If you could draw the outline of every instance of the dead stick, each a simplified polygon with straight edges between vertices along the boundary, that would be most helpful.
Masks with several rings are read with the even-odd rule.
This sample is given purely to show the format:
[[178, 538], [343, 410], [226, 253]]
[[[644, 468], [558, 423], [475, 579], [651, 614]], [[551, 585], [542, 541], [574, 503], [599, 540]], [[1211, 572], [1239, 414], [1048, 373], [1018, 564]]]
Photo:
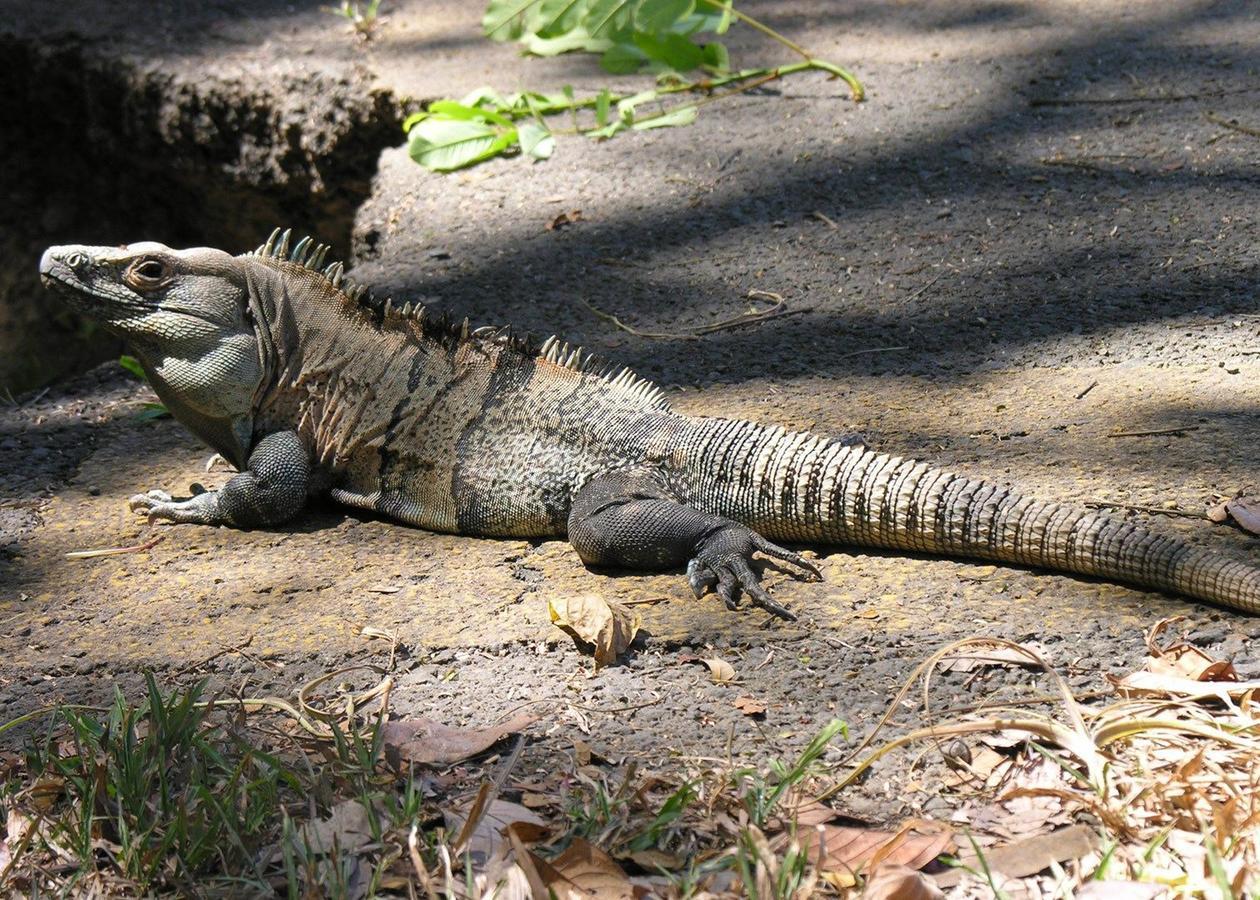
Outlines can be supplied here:
[[1081, 400], [1098, 385], [1098, 381], [1093, 381], [1086, 387], [1075, 395], [1075, 400]]
[[1199, 426], [1195, 425], [1160, 429], [1109, 433], [1105, 436], [1109, 438], [1126, 437], [1149, 436], [1175, 434], [1186, 432], [1199, 430]]
[[89, 550], [66, 552], [65, 557], [73, 559], [81, 559], [120, 555], [146, 551], [152, 548], [165, 539], [165, 535], [159, 535], [141, 544], [127, 547]]
[[1205, 118], [1209, 121], [1222, 127], [1251, 136], [1260, 137], [1260, 129], [1251, 128], [1237, 124], [1211, 113], [1206, 113]]
[[1104, 105], [1134, 103], [1151, 103], [1174, 102], [1257, 92], [1260, 88], [1243, 89], [1150, 97], [1144, 96], [1126, 96], [1111, 98], [1035, 98], [1029, 101], [1029, 105], [1033, 107], [1083, 105]]
[[1168, 516], [1201, 519], [1210, 519], [1206, 513], [1182, 510], [1097, 500], [1085, 501], [1084, 506], [1095, 508], [1121, 509]]

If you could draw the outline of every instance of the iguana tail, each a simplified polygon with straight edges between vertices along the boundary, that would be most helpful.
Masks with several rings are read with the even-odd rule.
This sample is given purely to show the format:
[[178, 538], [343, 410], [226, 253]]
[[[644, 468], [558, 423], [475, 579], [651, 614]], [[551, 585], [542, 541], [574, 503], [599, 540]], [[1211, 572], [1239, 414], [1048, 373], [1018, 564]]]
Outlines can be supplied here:
[[742, 522], [773, 541], [859, 545], [1005, 562], [1082, 574], [1188, 596], [1253, 614], [1260, 614], [1260, 568], [1190, 544], [1177, 537], [1154, 533], [1120, 518], [1063, 503], [1039, 501], [1000, 484], [962, 476], [919, 462], [844, 444], [838, 440], [735, 420], [697, 419], [689, 433], [677, 477], [692, 506]]

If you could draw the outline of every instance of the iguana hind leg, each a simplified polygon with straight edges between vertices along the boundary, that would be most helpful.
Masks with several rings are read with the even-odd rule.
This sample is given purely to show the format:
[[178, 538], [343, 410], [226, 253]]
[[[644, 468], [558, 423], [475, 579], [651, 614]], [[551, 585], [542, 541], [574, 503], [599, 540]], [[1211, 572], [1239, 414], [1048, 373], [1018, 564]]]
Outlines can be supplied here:
[[132, 496], [128, 504], [132, 510], [148, 516], [149, 520], [164, 519], [179, 523], [224, 524], [239, 527], [269, 526], [285, 522], [297, 515], [305, 505], [310, 478], [310, 464], [307, 452], [293, 431], [273, 433], [260, 441], [249, 456], [247, 469], [235, 475], [219, 490], [200, 493], [188, 499], [176, 500], [161, 490]]
[[597, 477], [585, 485], [574, 498], [568, 521], [568, 538], [586, 564], [643, 570], [662, 570], [686, 565], [689, 584], [698, 597], [712, 587], [730, 609], [736, 608], [739, 591], [746, 593], [755, 605], [788, 620], [796, 617], [769, 596], [749, 562], [757, 551], [803, 568], [814, 580], [822, 577], [810, 561], [771, 542], [745, 526], [727, 518], [706, 513], [680, 502], [647, 473], [616, 472]]

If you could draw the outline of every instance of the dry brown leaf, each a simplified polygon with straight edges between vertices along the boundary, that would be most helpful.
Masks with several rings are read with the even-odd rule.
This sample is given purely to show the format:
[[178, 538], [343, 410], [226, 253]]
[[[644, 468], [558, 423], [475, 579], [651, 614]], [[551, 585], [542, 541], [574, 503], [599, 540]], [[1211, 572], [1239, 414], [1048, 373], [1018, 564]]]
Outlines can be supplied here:
[[551, 861], [550, 868], [560, 876], [556, 879], [548, 879], [545, 870], [538, 871], [547, 889], [559, 900], [577, 900], [581, 898], [596, 898], [600, 900], [632, 900], [636, 895], [635, 888], [624, 871], [612, 857], [581, 838], [575, 838], [562, 854]]
[[[1073, 825], [1048, 834], [1036, 835], [1006, 846], [984, 850], [985, 865], [991, 870], [1013, 878], [1019, 878], [1038, 873], [1053, 864], [1081, 858], [1098, 847], [1099, 839], [1094, 830], [1083, 825]], [[933, 876], [939, 887], [951, 887], [959, 882], [965, 869], [961, 867]], [[961, 866], [976, 868], [980, 863], [973, 849], [959, 854]]]
[[935, 900], [945, 895], [931, 879], [914, 869], [904, 866], [889, 866], [885, 865], [878, 868], [866, 882], [861, 896], [867, 900]]
[[713, 682], [719, 684], [726, 684], [731, 682], [735, 677], [735, 671], [732, 665], [719, 657], [712, 657], [701, 660], [709, 669]]
[[[503, 843], [503, 832], [510, 826], [520, 823], [545, 828], [544, 820], [526, 807], [510, 801], [495, 799], [489, 804], [472, 830], [463, 848], [472, 853], [475, 861], [482, 862], [492, 857]], [[460, 834], [471, 811], [471, 804], [466, 804], [460, 808], [452, 810], [442, 810], [448, 834]]]
[[597, 667], [602, 667], [615, 661], [632, 643], [641, 625], [641, 618], [621, 603], [607, 601], [593, 593], [574, 596], [548, 597], [547, 602], [548, 611], [552, 622], [575, 638], [594, 647], [594, 656]]
[[581, 210], [576, 209], [567, 212], [563, 212], [559, 214], [552, 219], [544, 226], [546, 231], [554, 231], [562, 229], [564, 227], [583, 220], [583, 215]]
[[[853, 876], [874, 860], [883, 865], [906, 866], [913, 869], [920, 868], [955, 846], [952, 833], [937, 825], [911, 823], [895, 833], [856, 827], [823, 824], [799, 833], [797, 839], [808, 859], [817, 862], [820, 869], [853, 878], [850, 884], [857, 883]], [[931, 830], [918, 831], [920, 826]]]
[[841, 813], [816, 799], [794, 789], [789, 789], [778, 806], [776, 814], [779, 828], [784, 827], [784, 823], [794, 823], [798, 829], [802, 829], [830, 822], [840, 817]]
[[1260, 498], [1254, 497], [1242, 497], [1228, 501], [1225, 505], [1227, 514], [1240, 528], [1253, 534], [1260, 535]]
[[1177, 642], [1165, 648], [1152, 648], [1156, 651], [1146, 661], [1147, 670], [1156, 674], [1166, 674], [1184, 677], [1200, 681], [1237, 681], [1238, 677], [1232, 663], [1226, 660], [1216, 660], [1200, 649], [1184, 642]]
[[752, 717], [764, 715], [767, 710], [766, 704], [748, 695], [741, 695], [733, 701], [734, 707], [746, 716]]
[[328, 817], [317, 821], [309, 822], [302, 826], [292, 838], [294, 849], [300, 853], [308, 852], [318, 855], [332, 853], [335, 849], [341, 853], [353, 853], [373, 841], [368, 810], [356, 800], [346, 800], [333, 807]]
[[520, 731], [537, 720], [534, 716], [520, 715], [498, 725], [483, 729], [467, 729], [453, 728], [425, 718], [407, 718], [385, 723], [383, 739], [387, 756], [395, 768], [401, 768], [404, 763], [438, 765], [454, 763], [481, 753], [506, 736]]
[[1090, 880], [1074, 891], [1074, 900], [1153, 900], [1167, 894], [1169, 890], [1166, 885], [1146, 882], [1116, 881], [1094, 881]]
[[1162, 675], [1144, 671], [1131, 673], [1120, 678], [1108, 675], [1108, 679], [1122, 695], [1127, 697], [1146, 696], [1174, 696], [1186, 699], [1198, 699], [1215, 698], [1226, 704], [1232, 698], [1236, 699], [1244, 697], [1248, 692], [1260, 690], [1260, 680], [1243, 682], [1229, 681], [1201, 681], [1174, 675]]
[[[1014, 665], [1040, 669], [1042, 667], [1035, 659], [1013, 647], [1005, 646], [994, 646], [971, 650], [951, 656], [942, 661], [937, 670], [943, 672], [968, 672], [980, 667]], [[1045, 647], [1035, 642], [1030, 642], [1020, 645], [1048, 662], [1048, 654]]]

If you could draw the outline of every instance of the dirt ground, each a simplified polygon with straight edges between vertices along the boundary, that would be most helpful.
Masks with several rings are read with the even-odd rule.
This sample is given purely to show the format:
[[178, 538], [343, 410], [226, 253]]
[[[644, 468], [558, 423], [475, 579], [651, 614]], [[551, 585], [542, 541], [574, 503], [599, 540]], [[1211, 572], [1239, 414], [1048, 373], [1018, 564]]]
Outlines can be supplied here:
[[[353, 216], [352, 258], [359, 279], [486, 324], [510, 322], [539, 336], [559, 332], [662, 383], [680, 410], [863, 435], [871, 445], [1017, 483], [1047, 497], [1195, 510], [1259, 482], [1250, 449], [1260, 443], [1260, 221], [1260, 12], [1249, 2], [845, 2], [753, 2], [748, 10], [864, 79], [870, 100], [854, 106], [840, 84], [809, 77], [705, 108], [696, 124], [593, 143], [564, 139], [549, 163], [503, 160], [442, 178], [412, 164], [400, 144], [383, 152], [369, 194]], [[395, 710], [484, 725], [528, 703], [543, 717], [530, 731], [532, 766], [582, 740], [611, 760], [733, 756], [757, 761], [792, 752], [834, 716], [858, 739], [875, 723], [912, 667], [946, 642], [978, 634], [1039, 642], [1074, 687], [1087, 691], [1141, 662], [1144, 630], [1166, 615], [1187, 615], [1196, 641], [1260, 678], [1259, 621], [1161, 595], [1065, 576], [950, 561], [816, 547], [826, 582], [808, 585], [768, 572], [774, 595], [801, 616], [793, 625], [692, 597], [680, 575], [607, 577], [586, 572], [566, 544], [437, 536], [327, 506], [272, 532], [146, 525], [124, 508], [136, 490], [220, 484], [229, 473], [202, 470], [208, 451], [174, 422], [136, 419], [149, 390], [109, 364], [0, 410], [0, 720], [58, 700], [97, 703], [150, 668], [171, 683], [203, 676], [245, 694], [286, 694], [318, 673], [386, 657], [389, 643], [359, 634], [367, 626], [397, 637]], [[50, 5], [23, 12], [28, 37], [78, 30], [107, 50], [186, 73], [199, 67], [352, 70], [398, 98], [454, 96], [487, 82], [503, 90], [634, 86], [583, 59], [527, 60], [482, 38], [472, 6], [392, 2], [373, 42], [359, 44], [313, 4], [271, 5], [260, 23], [232, 5], [158, 7], [154, 28], [128, 30], [130, 3], [111, 4], [108, 17], [48, 19]], [[587, 591], [639, 603], [646, 638], [621, 664], [598, 672], [547, 619], [546, 598]], [[877, 822], [934, 809], [930, 791], [905, 788], [896, 758], [839, 802]], [[592, 314], [591, 306], [643, 331], [671, 332], [726, 319], [747, 309], [750, 289], [782, 295], [790, 315], [691, 341], [639, 338]], [[1036, 687], [1036, 675], [1001, 670], [943, 678], [935, 702], [948, 708]], [[1253, 538], [1194, 518], [1159, 518], [1153, 525], [1248, 559], [1259, 556]], [[713, 685], [691, 656], [721, 655], [736, 667], [736, 684]], [[732, 42], [737, 61], [776, 60], [778, 50], [746, 35]], [[82, 560], [67, 551], [137, 544], [162, 536], [148, 552]], [[746, 693], [767, 704], [764, 720], [747, 719], [732, 703]], [[581, 221], [557, 231], [544, 227], [560, 212], [577, 210]]]

